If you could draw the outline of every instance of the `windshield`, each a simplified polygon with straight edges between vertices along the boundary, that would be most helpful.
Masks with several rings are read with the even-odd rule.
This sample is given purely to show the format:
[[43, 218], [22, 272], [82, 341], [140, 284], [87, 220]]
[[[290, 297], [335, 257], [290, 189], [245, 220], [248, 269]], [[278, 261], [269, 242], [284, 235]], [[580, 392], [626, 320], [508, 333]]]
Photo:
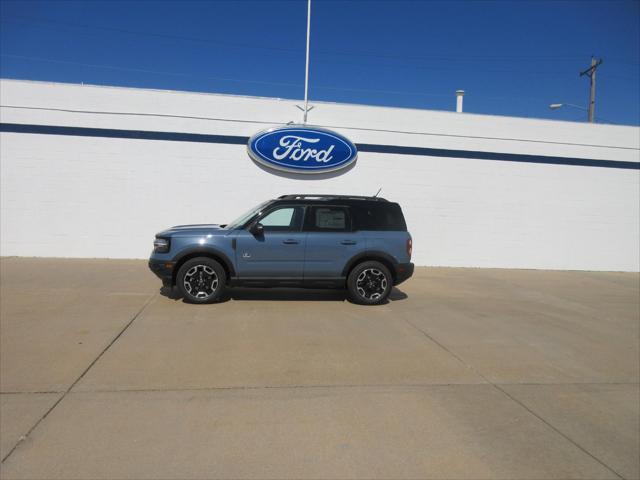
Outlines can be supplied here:
[[227, 224], [224, 228], [232, 230], [242, 227], [245, 223], [263, 209], [263, 208], [272, 201], [266, 201], [257, 206], [253, 208], [249, 211], [232, 221]]

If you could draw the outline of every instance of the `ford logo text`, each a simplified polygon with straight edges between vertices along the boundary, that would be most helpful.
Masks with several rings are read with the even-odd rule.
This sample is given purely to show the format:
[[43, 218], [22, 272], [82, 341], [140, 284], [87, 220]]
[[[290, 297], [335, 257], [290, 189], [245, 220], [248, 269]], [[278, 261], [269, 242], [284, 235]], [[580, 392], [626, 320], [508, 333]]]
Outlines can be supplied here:
[[288, 126], [284, 127], [274, 128], [256, 134], [250, 138], [247, 146], [249, 155], [254, 161], [271, 168], [287, 172], [302, 173], [318, 173], [329, 172], [345, 168], [355, 162], [357, 155], [357, 151], [354, 144], [341, 135], [329, 130], [303, 126]]

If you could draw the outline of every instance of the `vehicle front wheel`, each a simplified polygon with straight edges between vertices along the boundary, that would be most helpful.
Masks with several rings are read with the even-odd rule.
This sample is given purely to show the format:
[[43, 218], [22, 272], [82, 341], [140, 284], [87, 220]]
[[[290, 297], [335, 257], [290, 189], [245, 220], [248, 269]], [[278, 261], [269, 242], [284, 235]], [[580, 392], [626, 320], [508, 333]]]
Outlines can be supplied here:
[[376, 305], [385, 302], [392, 289], [393, 279], [387, 267], [381, 263], [376, 261], [366, 261], [359, 264], [352, 269], [347, 279], [347, 287], [352, 301], [359, 304], [368, 305]]
[[180, 268], [177, 274], [176, 282], [179, 290], [186, 302], [200, 304], [211, 303], [221, 299], [225, 289], [226, 281], [226, 274], [224, 268], [216, 261], [210, 258], [204, 257], [198, 257], [186, 261]]

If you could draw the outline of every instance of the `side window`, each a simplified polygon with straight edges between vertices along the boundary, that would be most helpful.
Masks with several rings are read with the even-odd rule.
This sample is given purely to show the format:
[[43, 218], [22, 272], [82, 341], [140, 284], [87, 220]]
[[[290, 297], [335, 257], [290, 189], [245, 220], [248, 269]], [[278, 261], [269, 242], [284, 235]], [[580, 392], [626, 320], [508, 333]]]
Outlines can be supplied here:
[[401, 210], [399, 205], [383, 203], [378, 205], [372, 205], [359, 207], [356, 212], [356, 223], [358, 228], [362, 230], [397, 231], [406, 231], [406, 224]]
[[313, 231], [336, 232], [351, 231], [351, 221], [347, 207], [335, 207], [331, 206], [323, 207], [317, 206], [319, 207], [311, 207], [308, 218], [307, 225], [307, 229]]
[[303, 211], [302, 207], [295, 207], [291, 206], [276, 209], [266, 214], [264, 217], [259, 220], [263, 226], [265, 231], [299, 231], [301, 227], [303, 215]]

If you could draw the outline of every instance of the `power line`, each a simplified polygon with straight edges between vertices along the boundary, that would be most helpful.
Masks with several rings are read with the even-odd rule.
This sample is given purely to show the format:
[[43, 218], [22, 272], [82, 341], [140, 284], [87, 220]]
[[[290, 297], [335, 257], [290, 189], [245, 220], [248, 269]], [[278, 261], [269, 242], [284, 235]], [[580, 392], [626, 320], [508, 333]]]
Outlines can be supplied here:
[[79, 62], [37, 57], [9, 54], [0, 54], [0, 57], [4, 57], [36, 61], [82, 66], [87, 67], [108, 69], [162, 75], [176, 76], [225, 81], [238, 82], [284, 86], [298, 87], [302, 84], [278, 82], [274, 82], [255, 80], [249, 80], [225, 77], [196, 75], [185, 73], [160, 71], [118, 66], [101, 64], [94, 64]]
[[[102, 64], [95, 64], [31, 56], [11, 54], [0, 54], [4, 57], [36, 61], [74, 65], [97, 68], [101, 68], [117, 70], [164, 75], [179, 76], [197, 78], [226, 81], [236, 81], [240, 82], [262, 84], [286, 86], [300, 86], [300, 84], [251, 80], [245, 80], [233, 78], [213, 76], [195, 75], [186, 73], [170, 72]], [[416, 65], [403, 65], [382, 63], [378, 62], [374, 65], [366, 62], [351, 61], [347, 62], [335, 61], [331, 61], [330, 64], [338, 64], [368, 66], [379, 68], [409, 68], [413, 70], [425, 70], [430, 72], [437, 71], [461, 71], [466, 67], [439, 67], [435, 68], [426, 66]], [[542, 75], [559, 76], [568, 75], [570, 72], [556, 71], [526, 71], [510, 69], [486, 69], [474, 68], [487, 73], [514, 73], [530, 75]], [[393, 91], [380, 91], [380, 93], [388, 92], [393, 93]], [[322, 88], [332, 89], [338, 87], [327, 87]], [[319, 62], [323, 64], [324, 60], [317, 60]], [[315, 84], [312, 88], [319, 88]]]
[[[201, 75], [197, 75], [180, 72], [171, 72], [136, 68], [102, 64], [96, 64], [38, 57], [10, 54], [0, 54], [0, 57], [14, 58], [23, 60], [43, 62], [105, 69], [128, 72], [134, 72], [155, 75], [163, 75], [198, 79], [203, 80], [211, 80], [279, 86], [301, 88], [303, 83], [293, 83], [243, 79], [228, 77]], [[452, 93], [432, 93], [402, 90], [372, 89], [343, 87], [339, 87], [327, 85], [314, 85], [312, 89], [350, 92], [375, 93], [405, 96], [426, 97], [439, 97], [443, 98], [450, 97]], [[545, 101], [542, 98], [522, 95], [514, 96], [505, 95], [497, 96], [483, 95], [482, 98], [500, 100], [512, 100], [514, 99], [524, 101], [530, 100], [539, 101]], [[556, 74], [563, 75], [563, 72], [537, 72], [541, 74]], [[607, 77], [614, 77], [629, 80], [633, 80], [628, 78], [607, 74]], [[512, 73], [518, 71], [508, 71]]]
[[[495, 62], [534, 61], [558, 61], [565, 62], [570, 59], [581, 59], [585, 55], [487, 55], [457, 56], [448, 55], [414, 56], [356, 51], [332, 51], [318, 50], [314, 53], [323, 56], [348, 56], [351, 60], [342, 62], [334, 60], [317, 59], [316, 61], [338, 64], [360, 65], [393, 68], [400, 66], [405, 68], [448, 71], [466, 68], [465, 64], [458, 67], [439, 67], [435, 69], [431, 66], [416, 65], [415, 63], [398, 65], [378, 62], [374, 65], [363, 62], [354, 61], [352, 57], [365, 57], [414, 61], [442, 62], [480, 62], [485, 63], [489, 61]], [[262, 44], [239, 43], [195, 37], [183, 36], [152, 32], [146, 32], [107, 26], [99, 26], [23, 16], [14, 16], [14, 18], [2, 18], [0, 21], [16, 21], [26, 23], [33, 22], [69, 26], [75, 28], [106, 30], [121, 33], [189, 41], [242, 48], [271, 50], [280, 52], [285, 51], [301, 53], [298, 49], [270, 46]], [[483, 68], [481, 64], [473, 69], [491, 73], [514, 73], [558, 76], [570, 73], [555, 70], [553, 71], [505, 69], [493, 69]], [[208, 77], [214, 79], [236, 81], [242, 80]], [[156, 72], [161, 74], [176, 75], [168, 72]], [[275, 84], [274, 82], [262, 82], [254, 81], [258, 83]], [[105, 65], [98, 68], [107, 68]], [[121, 68], [110, 66], [109, 68]]]
[[[560, 55], [524, 55], [520, 54], [506, 55], [487, 55], [483, 54], [463, 55], [440, 55], [420, 56], [402, 55], [376, 52], [358, 51], [336, 51], [318, 50], [314, 53], [321, 55], [352, 56], [379, 58], [400, 59], [414, 61], [477, 61], [524, 61], [529, 62], [533, 60], [565, 62], [567, 60], [577, 60], [584, 58], [584, 54]], [[13, 18], [2, 18], [0, 21], [4, 22], [41, 23], [89, 29], [110, 31], [132, 35], [138, 35], [220, 45], [232, 47], [294, 52], [301, 53], [303, 49], [297, 49], [259, 44], [230, 42], [223, 40], [216, 40], [199, 37], [193, 37], [153, 32], [147, 32], [116, 27], [81, 24], [63, 21], [23, 16], [13, 16]]]
[[70, 22], [61, 21], [18, 16], [12, 18], [2, 18], [1, 22], [16, 21], [29, 24], [29, 22], [68, 26], [68, 27], [110, 31], [134, 35], [139, 35], [176, 40], [181, 40], [194, 42], [215, 44], [243, 48], [253, 48], [271, 50], [295, 52], [300, 50], [283, 47], [268, 46], [263, 44], [250, 44], [215, 40], [204, 38], [183, 36], [153, 32], [147, 32], [125, 29], [117, 27], [100, 26], [85, 24], [78, 24]]
[[[360, 65], [378, 68], [409, 68], [413, 70], [442, 71], [462, 71], [465, 67], [464, 63], [475, 62], [511, 62], [521, 61], [558, 62], [583, 58], [583, 55], [436, 55], [418, 56], [362, 51], [335, 51], [317, 50], [315, 54], [326, 57], [334, 57], [349, 56], [349, 61], [324, 58], [316, 58], [318, 63]], [[257, 49], [278, 52], [292, 52], [302, 54], [302, 49], [298, 49], [260, 44], [230, 42], [225, 40], [177, 35], [128, 29], [110, 26], [99, 26], [23, 16], [16, 16], [12, 18], [0, 17], [0, 22], [15, 22], [29, 25], [34, 23], [55, 25], [79, 29], [101, 30], [130, 35], [137, 35], [175, 40], [195, 42], [236, 48]], [[197, 75], [181, 72], [171, 72], [121, 66], [78, 62], [47, 58], [7, 54], [0, 54], [4, 57], [26, 60], [132, 72], [153, 75], [161, 75], [219, 81], [301, 88], [302, 83], [275, 82], [217, 76]], [[313, 85], [313, 89], [351, 92], [374, 93], [393, 95], [423, 97], [449, 97], [450, 93], [427, 93], [402, 90], [368, 89], [341, 87], [325, 85]], [[509, 68], [488, 68], [484, 65], [477, 65], [472, 70], [490, 73], [513, 73], [525, 75], [539, 75], [562, 76], [570, 73], [559, 70], [521, 70]], [[420, 61], [461, 63], [460, 65], [438, 66], [415, 64]], [[410, 61], [412, 64], [383, 62], [367, 63], [367, 57], [373, 59]], [[612, 61], [630, 66], [640, 65], [640, 62], [632, 62], [615, 57]], [[607, 72], [606, 77], [635, 81], [630, 78], [617, 75], [611, 75]], [[33, 25], [37, 28], [48, 28], [42, 25]], [[508, 97], [521, 99], [534, 97], [514, 97]]]
[[[566, 60], [583, 58], [585, 56], [563, 55], [556, 56], [540, 55], [519, 55], [515, 56], [503, 55], [444, 56], [440, 55], [424, 56], [413, 56], [367, 52], [343, 51], [339, 52], [318, 50], [314, 53], [323, 56], [350, 56], [350, 61], [315, 59], [321, 63], [359, 65], [392, 68], [399, 67], [432, 71], [457, 71], [468, 67], [464, 63], [477, 62], [485, 63], [489, 61], [498, 62], [529, 61], [557, 61], [566, 62]], [[112, 31], [121, 33], [200, 42], [239, 48], [260, 49], [301, 53], [301, 51], [291, 48], [268, 46], [261, 44], [237, 43], [194, 37], [182, 36], [151, 32], [145, 32], [114, 27], [100, 26], [26, 17], [18, 17], [24, 24], [26, 19], [32, 22], [56, 24], [70, 26], [76, 28], [96, 29]], [[461, 66], [439, 67], [412, 64], [391, 64], [378, 62], [374, 65], [369, 63], [354, 61], [353, 56], [376, 58], [414, 61], [463, 63]], [[512, 73], [556, 76], [569, 75], [570, 71], [545, 70], [523, 70], [504, 68], [493, 69], [480, 66], [473, 66], [473, 70], [491, 73]], [[264, 82], [222, 78], [218, 77], [206, 77], [212, 79], [234, 81], [242, 81], [250, 83], [278, 84], [274, 82]], [[169, 75], [187, 75], [165, 72], [157, 72], [141, 70], [130, 70], [136, 71]], [[123, 67], [94, 65], [98, 68], [105, 68], [119, 69]], [[4, 18], [0, 21], [16, 21], [16, 18]], [[283, 82], [279, 85], [287, 86]]]
[[[123, 71], [128, 71], [158, 75], [164, 75], [185, 77], [208, 80], [209, 79], [223, 81], [262, 84], [279, 86], [302, 87], [302, 83], [290, 83], [249, 80], [225, 77], [198, 75], [176, 72], [170, 72], [142, 69], [100, 64], [91, 64], [87, 63], [43, 58], [9, 54], [0, 54], [0, 57], [5, 57], [21, 59], [33, 61], [40, 61], [61, 64], [65, 64], [96, 68], [102, 68]], [[313, 89], [348, 91], [368, 93], [380, 93], [402, 95], [412, 95], [426, 97], [447, 97], [451, 94], [432, 94], [421, 92], [389, 90], [365, 89], [339, 87], [331, 86], [315, 85]]]
[[516, 73], [529, 76], [532, 75], [569, 75], [573, 73], [573, 70], [523, 70], [504, 68], [486, 68], [482, 65], [470, 67], [464, 64], [459, 65], [441, 66], [424, 65], [392, 63], [377, 62], [373, 63], [369, 63], [357, 59], [343, 60], [338, 60], [316, 59], [316, 63], [324, 63], [333, 65], [337, 64], [358, 66], [368, 66], [376, 68], [383, 67], [396, 69], [399, 68], [407, 68], [413, 70], [423, 70], [431, 72], [437, 71], [456, 72], [464, 72], [465, 76], [469, 76], [469, 68], [478, 71], [490, 73]]

